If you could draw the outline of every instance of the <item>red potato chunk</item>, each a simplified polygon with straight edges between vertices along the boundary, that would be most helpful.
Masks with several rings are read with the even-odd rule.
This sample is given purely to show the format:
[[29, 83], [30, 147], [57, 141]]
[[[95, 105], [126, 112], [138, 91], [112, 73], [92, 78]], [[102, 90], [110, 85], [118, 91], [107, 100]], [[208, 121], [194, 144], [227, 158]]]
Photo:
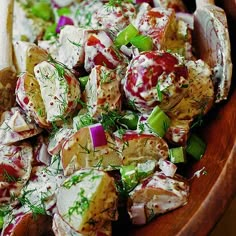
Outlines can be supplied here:
[[187, 142], [189, 135], [190, 128], [191, 124], [191, 120], [184, 120], [172, 119], [171, 122], [170, 126], [169, 126], [165, 135], [165, 139], [169, 141], [168, 142], [172, 143], [178, 146], [185, 146]]
[[35, 73], [34, 72], [34, 66], [43, 61], [46, 61], [48, 58], [48, 53], [43, 49], [33, 43], [21, 41], [17, 41], [13, 43], [14, 49], [14, 57], [17, 73], [28, 72], [31, 74]]
[[76, 20], [80, 26], [84, 27], [88, 27], [94, 29], [96, 29], [100, 27], [100, 26], [95, 18], [96, 12], [101, 10], [103, 6], [104, 3], [101, 1], [95, 1], [87, 0], [83, 0], [78, 3], [77, 13], [80, 13], [75, 15], [76, 19]]
[[[135, 188], [130, 194], [130, 201], [129, 212], [133, 223], [140, 223], [144, 224], [148, 222], [149, 219], [159, 214], [162, 214], [166, 212], [170, 211], [186, 204], [187, 204], [189, 193], [189, 184], [181, 177], [176, 174], [173, 178], [165, 176], [162, 172], [155, 172], [154, 175], [145, 179], [138, 185]], [[144, 215], [143, 220], [137, 219], [136, 210], [137, 207], [144, 209]]]
[[[56, 212], [56, 192], [61, 185], [65, 178], [61, 172], [58, 166], [54, 166], [38, 166], [33, 168], [30, 178], [28, 182], [21, 191], [20, 197], [23, 198], [23, 202], [26, 202], [25, 205], [32, 206], [36, 206], [42, 213], [52, 215]], [[56, 162], [57, 160], [53, 160]], [[31, 203], [29, 204], [26, 203]]]
[[[21, 109], [17, 107], [13, 107], [10, 111], [3, 112], [8, 113], [7, 118], [5, 118], [0, 126], [0, 144], [7, 145], [9, 145], [26, 139], [34, 136], [42, 132], [42, 129], [37, 126], [36, 125], [33, 121], [29, 120]], [[2, 115], [6, 117], [6, 115], [4, 114]]]
[[41, 94], [40, 87], [38, 82], [33, 75], [27, 72], [23, 74], [18, 78], [15, 92], [16, 94], [16, 100], [19, 105], [28, 115], [34, 119], [37, 124], [41, 127], [49, 127], [49, 124], [46, 119], [46, 113], [45, 108]]
[[104, 4], [102, 8], [98, 10], [94, 16], [95, 19], [101, 27], [105, 29], [109, 29], [112, 33], [116, 35], [118, 33], [132, 22], [136, 16], [136, 9], [133, 3], [121, 2], [122, 3], [111, 7], [110, 8], [108, 4]]
[[153, 40], [154, 45], [158, 49], [163, 49], [164, 44], [167, 39], [169, 32], [171, 29], [172, 24], [175, 20], [175, 14], [173, 9], [167, 9], [159, 7], [155, 8], [151, 8], [147, 3], [143, 3], [139, 8], [138, 15], [137, 13], [137, 17], [135, 20], [135, 24], [137, 28], [140, 32], [142, 34], [150, 36]]
[[87, 106], [88, 111], [92, 116], [96, 117], [101, 115], [101, 113], [106, 113], [109, 109], [109, 111], [114, 110], [121, 110], [121, 101], [120, 82], [120, 78], [116, 71], [107, 68], [103, 66], [95, 66], [92, 70], [85, 88], [85, 99]]
[[166, 52], [156, 51], [152, 51], [150, 52], [144, 52], [137, 56], [132, 59], [128, 67], [125, 78], [124, 83], [124, 91], [127, 99], [133, 103], [137, 110], [141, 112], [151, 112], [153, 108], [157, 105], [165, 111], [176, 105], [184, 96], [187, 91], [188, 82], [188, 71], [186, 66], [182, 64], [182, 60], [171, 54]]
[[28, 207], [22, 206], [24, 207], [17, 208], [12, 211], [10, 215], [6, 218], [5, 217], [6, 222], [4, 222], [3, 228], [1, 234], [2, 235], [6, 236], [27, 235], [43, 235], [52, 236], [54, 235], [52, 229], [52, 217], [48, 215], [37, 214], [37, 216], [36, 216], [32, 213]]
[[192, 41], [190, 25], [186, 22], [177, 17], [174, 10], [170, 8], [166, 8], [160, 7], [152, 8], [145, 3], [144, 3], [139, 7], [139, 12], [135, 21], [135, 24], [141, 34], [150, 36], [152, 38], [155, 48], [159, 50], [166, 50], [164, 51], [170, 50], [183, 56], [186, 58], [193, 58], [192, 49]]
[[64, 172], [65, 175], [69, 175], [79, 169], [84, 168], [94, 168], [111, 169], [115, 166], [120, 166], [122, 163], [122, 161], [116, 150], [116, 145], [110, 135], [106, 131], [105, 133], [107, 140], [107, 145], [97, 147], [93, 147], [89, 129], [89, 127], [83, 127], [75, 133], [69, 137], [63, 145], [60, 155], [61, 155], [61, 159]]
[[205, 114], [209, 111], [212, 106], [214, 102], [214, 88], [213, 83], [211, 79], [211, 75], [212, 73], [210, 68], [205, 62], [201, 60], [195, 61], [188, 61], [186, 64], [189, 73], [189, 84], [187, 90], [187, 92], [184, 97], [177, 105], [170, 109], [167, 113], [169, 116], [174, 118], [178, 120], [187, 120], [192, 121], [196, 116]]
[[[53, 226], [52, 228], [55, 235], [60, 236], [70, 235], [77, 236], [81, 236], [81, 234], [77, 232], [64, 221], [60, 215], [56, 213], [53, 217]], [[106, 222], [104, 226], [100, 229], [95, 232], [89, 232], [89, 236], [111, 236], [112, 234], [111, 222], [109, 221], [107, 222]]]
[[23, 143], [20, 145], [15, 145], [7, 146], [1, 145], [0, 148], [0, 203], [8, 203], [12, 200], [12, 196], [19, 196], [21, 189], [24, 187], [30, 176], [31, 171], [32, 167], [31, 165], [33, 158], [33, 151], [31, 146], [27, 143]]
[[17, 81], [16, 77], [16, 73], [11, 70], [11, 71], [6, 68], [1, 70], [0, 79], [0, 93], [1, 97], [0, 104], [0, 117], [3, 112], [8, 110], [11, 109], [12, 106], [15, 106], [15, 93], [16, 81]]
[[162, 7], [167, 8], [165, 9], [171, 8], [175, 10], [175, 12], [186, 12], [187, 10], [185, 5], [184, 4], [182, 0], [153, 0], [154, 6], [155, 7]]
[[59, 154], [64, 143], [74, 132], [74, 130], [69, 128], [60, 128], [55, 134], [53, 137], [49, 138], [49, 141], [47, 149], [48, 153], [52, 155], [56, 155]]
[[119, 154], [120, 154], [123, 161], [123, 165], [135, 164], [149, 160], [157, 160], [157, 162], [160, 158], [167, 159], [168, 155], [168, 147], [167, 143], [163, 139], [158, 136], [157, 136], [150, 134], [140, 134], [135, 131], [127, 131], [127, 132], [120, 137], [120, 136], [115, 133], [117, 146], [118, 146]]
[[91, 232], [95, 232], [103, 227], [108, 221], [113, 221], [118, 219], [117, 209], [118, 197], [116, 191], [115, 183], [113, 178], [109, 176], [106, 172], [100, 170], [90, 169], [77, 170], [73, 175], [72, 175], [66, 179], [58, 190], [57, 195], [57, 208], [59, 214], [65, 222], [78, 232], [86, 235]]
[[70, 25], [66, 25], [66, 26], [62, 28], [59, 37], [58, 42], [59, 40], [59, 45], [54, 54], [56, 54], [55, 59], [55, 60], [59, 61], [65, 65], [70, 69], [83, 64], [85, 56], [85, 54], [84, 47], [88, 37], [88, 30], [74, 26]]
[[106, 68], [114, 69], [119, 65], [124, 63], [124, 57], [113, 45], [113, 43], [111, 39], [105, 31], [99, 31], [96, 33], [91, 33], [88, 37], [87, 41], [85, 45], [85, 56], [84, 67], [87, 72], [89, 72], [97, 65], [102, 65], [108, 67]]
[[63, 121], [64, 117], [67, 117], [70, 113], [74, 111], [78, 104], [78, 99], [79, 101], [81, 95], [79, 82], [72, 73], [59, 63], [55, 62], [47, 62], [45, 61], [40, 63], [34, 68], [35, 76], [39, 84], [41, 94], [45, 108], [47, 118], [47, 122], [59, 122], [59, 123]]

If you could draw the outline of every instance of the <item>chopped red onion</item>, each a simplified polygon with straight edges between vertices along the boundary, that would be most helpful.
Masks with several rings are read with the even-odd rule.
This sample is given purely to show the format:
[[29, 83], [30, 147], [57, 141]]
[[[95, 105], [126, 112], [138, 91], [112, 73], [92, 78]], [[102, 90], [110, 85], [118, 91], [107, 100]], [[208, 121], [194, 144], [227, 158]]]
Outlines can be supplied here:
[[47, 152], [47, 147], [43, 142], [42, 144], [39, 151], [38, 157], [38, 161], [48, 166], [50, 164], [51, 158], [50, 154]]
[[73, 20], [69, 17], [65, 16], [60, 16], [56, 29], [56, 33], [60, 33], [61, 28], [66, 25], [74, 25], [74, 24]]
[[146, 224], [146, 217], [145, 210], [144, 206], [145, 207], [144, 203], [138, 203], [140, 204], [136, 204], [132, 206], [131, 207], [130, 212], [132, 220], [132, 223], [136, 225], [141, 225]]
[[102, 146], [107, 145], [107, 140], [105, 132], [103, 126], [99, 123], [89, 126], [90, 138], [91, 136], [92, 143], [94, 148]]
[[177, 168], [177, 166], [171, 162], [167, 160], [161, 159], [160, 158], [158, 165], [159, 163], [159, 167], [166, 176], [173, 177], [175, 175]]

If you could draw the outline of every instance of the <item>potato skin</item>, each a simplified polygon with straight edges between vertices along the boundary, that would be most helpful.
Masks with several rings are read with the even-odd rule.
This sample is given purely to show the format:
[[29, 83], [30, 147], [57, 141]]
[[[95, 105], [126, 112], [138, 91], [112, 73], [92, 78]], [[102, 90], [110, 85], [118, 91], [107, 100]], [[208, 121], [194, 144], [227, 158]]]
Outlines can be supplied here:
[[187, 181], [179, 175], [175, 175], [174, 177], [169, 177], [165, 176], [163, 172], [156, 171], [153, 176], [149, 177], [145, 179], [138, 185], [135, 188], [130, 194], [129, 199], [129, 210], [131, 217], [133, 216], [132, 211], [132, 206], [138, 206], [141, 204], [143, 204], [147, 221], [149, 221], [152, 217], [175, 209], [186, 204], [187, 204], [189, 193], [189, 185]]
[[38, 81], [37, 81], [33, 75], [27, 72], [18, 77], [17, 84], [15, 92], [16, 94], [16, 100], [17, 102], [23, 110], [33, 118], [37, 122], [39, 126], [44, 127], [49, 127], [49, 124], [46, 119], [46, 113], [44, 104], [42, 98]]
[[112, 166], [119, 166], [123, 163], [117, 151], [116, 150], [116, 146], [109, 133], [107, 132], [105, 133], [109, 144], [94, 148], [93, 147], [89, 131], [89, 127], [83, 127], [76, 132], [72, 135], [63, 143], [62, 148], [60, 153], [62, 162], [63, 171], [65, 176], [67, 176], [82, 168], [93, 168], [97, 166], [102, 169], [106, 170], [110, 168], [112, 169]]
[[52, 217], [48, 215], [38, 215], [34, 216], [32, 212], [28, 212], [26, 213], [19, 213], [19, 214], [15, 216], [15, 222], [8, 225], [4, 227], [1, 235], [8, 236], [22, 236], [22, 235], [26, 236], [30, 236], [34, 235], [41, 236], [47, 235], [48, 236], [54, 236], [54, 234], [52, 230]]

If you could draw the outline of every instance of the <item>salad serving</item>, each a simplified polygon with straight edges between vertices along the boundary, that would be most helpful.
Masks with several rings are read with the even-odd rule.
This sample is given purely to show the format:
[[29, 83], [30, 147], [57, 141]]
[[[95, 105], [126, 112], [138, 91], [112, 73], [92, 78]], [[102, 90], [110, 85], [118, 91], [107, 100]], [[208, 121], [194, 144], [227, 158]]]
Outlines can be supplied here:
[[12, 52], [13, 62], [9, 61], [11, 72], [11, 82], [7, 88], [6, 72], [3, 81], [0, 73], [0, 89], [7, 95], [1, 99], [0, 144], [0, 175], [1, 179], [0, 198], [0, 217], [1, 235], [113, 235], [112, 228], [133, 225], [145, 225], [159, 215], [183, 206], [188, 203], [188, 197], [191, 193], [189, 181], [181, 175], [178, 168], [192, 160], [198, 161], [203, 157], [206, 145], [195, 130], [202, 122], [203, 117], [215, 104], [227, 99], [232, 71], [231, 60], [228, 56], [227, 76], [221, 76], [224, 71], [224, 66], [220, 64], [214, 66], [207, 60], [199, 59], [193, 41], [194, 17], [181, 0], [147, 1], [125, 1], [21, 0], [1, 2], [13, 16], [6, 25], [12, 24], [13, 30], [9, 38], [13, 45], [13, 52], [7, 51], [9, 57]]

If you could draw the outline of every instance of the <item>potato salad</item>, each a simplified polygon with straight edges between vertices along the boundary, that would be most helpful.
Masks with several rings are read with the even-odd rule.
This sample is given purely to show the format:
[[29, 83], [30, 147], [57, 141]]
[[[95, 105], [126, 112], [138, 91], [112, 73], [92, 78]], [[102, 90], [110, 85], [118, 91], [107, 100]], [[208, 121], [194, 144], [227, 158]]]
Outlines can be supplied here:
[[14, 104], [9, 107], [5, 107], [1, 113], [0, 128], [0, 222], [1, 236], [45, 235], [68, 236], [110, 236], [115, 234], [114, 227], [118, 228], [125, 224], [127, 228], [145, 225], [162, 214], [187, 204], [190, 192], [190, 183], [177, 169], [191, 160], [199, 160], [203, 157], [206, 145], [196, 132], [196, 127], [201, 124], [202, 118], [212, 107], [216, 100], [216, 85], [213, 79], [215, 70], [206, 62], [196, 56], [193, 40], [194, 20], [181, 0], [132, 1], [64, 0], [15, 0], [13, 16], [13, 62], [16, 73], [15, 93], [11, 94]]

